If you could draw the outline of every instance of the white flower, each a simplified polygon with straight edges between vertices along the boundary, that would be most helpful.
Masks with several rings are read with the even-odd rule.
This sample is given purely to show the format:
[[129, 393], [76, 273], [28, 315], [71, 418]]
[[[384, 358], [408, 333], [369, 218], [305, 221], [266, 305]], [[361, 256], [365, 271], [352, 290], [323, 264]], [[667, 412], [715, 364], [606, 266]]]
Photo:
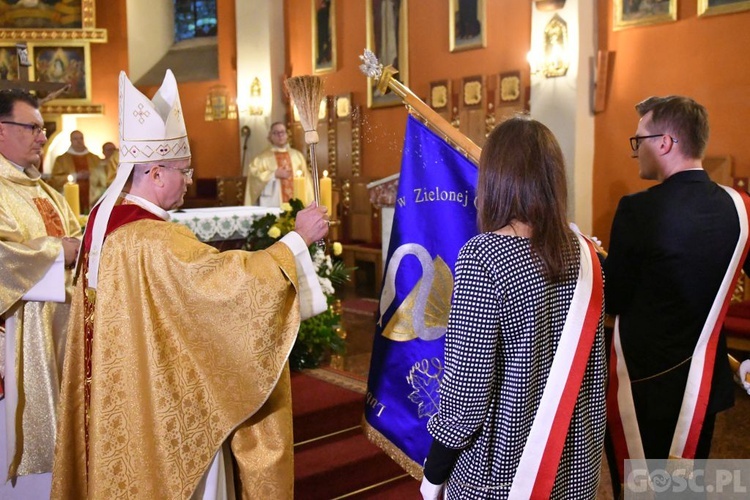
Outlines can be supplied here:
[[278, 238], [281, 234], [281, 230], [275, 225], [268, 230], [268, 236], [272, 238]]
[[335, 292], [334, 288], [330, 280], [330, 279], [324, 277], [318, 276], [318, 280], [320, 284], [322, 291], [326, 296], [332, 296]]
[[324, 251], [319, 247], [317, 247], [313, 256], [313, 263], [317, 273], [320, 269], [321, 265], [323, 265], [326, 259]]

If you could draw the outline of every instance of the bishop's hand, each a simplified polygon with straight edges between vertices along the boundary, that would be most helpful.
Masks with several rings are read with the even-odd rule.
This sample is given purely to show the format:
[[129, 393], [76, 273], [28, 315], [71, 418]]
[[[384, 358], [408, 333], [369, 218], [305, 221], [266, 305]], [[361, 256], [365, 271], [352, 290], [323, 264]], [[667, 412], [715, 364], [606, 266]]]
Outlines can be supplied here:
[[326, 207], [318, 207], [314, 201], [310, 205], [297, 213], [295, 224], [295, 230], [304, 240], [308, 246], [314, 242], [322, 239], [328, 234], [329, 226], [329, 219]]

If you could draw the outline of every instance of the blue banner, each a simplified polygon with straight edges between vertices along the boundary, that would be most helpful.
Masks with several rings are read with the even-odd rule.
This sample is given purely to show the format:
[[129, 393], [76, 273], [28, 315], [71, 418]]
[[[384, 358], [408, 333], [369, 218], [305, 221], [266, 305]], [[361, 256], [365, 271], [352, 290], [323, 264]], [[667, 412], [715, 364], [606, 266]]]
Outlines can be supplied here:
[[443, 369], [444, 336], [453, 288], [454, 265], [459, 251], [465, 242], [477, 233], [475, 195], [478, 170], [474, 164], [415, 118], [408, 116], [394, 220], [386, 263], [369, 375], [365, 412], [367, 436], [386, 451], [412, 475], [417, 475], [429, 450], [431, 438], [425, 427], [429, 417], [436, 413], [439, 401], [438, 389]]

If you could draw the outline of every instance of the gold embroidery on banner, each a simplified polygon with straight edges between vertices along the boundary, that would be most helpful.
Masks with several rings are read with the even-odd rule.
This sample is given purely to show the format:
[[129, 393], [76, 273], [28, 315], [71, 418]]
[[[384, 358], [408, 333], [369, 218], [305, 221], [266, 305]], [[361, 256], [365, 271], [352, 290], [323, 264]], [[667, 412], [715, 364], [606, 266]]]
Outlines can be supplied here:
[[410, 475], [417, 480], [421, 480], [423, 476], [423, 471], [422, 466], [414, 461], [409, 457], [400, 449], [373, 427], [363, 418], [362, 423], [363, 430], [368, 440], [380, 448], [396, 462], [401, 467]]
[[419, 332], [442, 328], [443, 334], [448, 321], [448, 315], [453, 287], [453, 276], [447, 264], [439, 256], [433, 261], [434, 269], [434, 278], [426, 280], [424, 275], [417, 283], [392, 316], [382, 334], [385, 337], [395, 341], [408, 341], [421, 337]]

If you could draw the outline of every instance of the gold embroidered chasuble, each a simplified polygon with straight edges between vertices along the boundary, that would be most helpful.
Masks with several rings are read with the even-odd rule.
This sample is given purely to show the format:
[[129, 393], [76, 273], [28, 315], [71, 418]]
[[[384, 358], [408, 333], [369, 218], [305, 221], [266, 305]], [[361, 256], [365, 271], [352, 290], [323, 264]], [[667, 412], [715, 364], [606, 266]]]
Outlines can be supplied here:
[[[13, 448], [8, 470], [0, 471], [0, 482], [4, 482], [7, 473], [9, 477], [47, 472], [52, 471], [52, 463], [56, 422], [55, 411], [58, 395], [69, 303], [29, 302], [22, 300], [23, 295], [42, 279], [61, 252], [61, 236], [80, 236], [80, 224], [62, 196], [41, 180], [39, 172], [33, 166], [22, 172], [0, 154], [0, 261], [3, 267], [3, 274], [0, 283], [0, 322], [13, 320], [14, 330], [15, 348], [14, 360], [2, 360], [2, 374], [14, 369], [19, 404], [10, 412], [15, 415], [15, 447], [6, 437], [5, 429], [0, 429], [0, 453], [6, 453], [6, 446]], [[0, 341], [0, 351], [5, 352], [5, 333]], [[66, 280], [70, 283], [70, 273], [66, 272]]]
[[[287, 360], [300, 324], [295, 261], [291, 251], [282, 242], [260, 252], [229, 251], [222, 253], [198, 241], [185, 226], [146, 219], [128, 223], [110, 233], [103, 246], [94, 315], [84, 318], [84, 279], [75, 290], [68, 336], [53, 479], [53, 498], [189, 498], [224, 442], [228, 439], [238, 464], [244, 498], [293, 498], [293, 484], [291, 396]], [[84, 436], [85, 385], [84, 320], [93, 325], [88, 443]]]

